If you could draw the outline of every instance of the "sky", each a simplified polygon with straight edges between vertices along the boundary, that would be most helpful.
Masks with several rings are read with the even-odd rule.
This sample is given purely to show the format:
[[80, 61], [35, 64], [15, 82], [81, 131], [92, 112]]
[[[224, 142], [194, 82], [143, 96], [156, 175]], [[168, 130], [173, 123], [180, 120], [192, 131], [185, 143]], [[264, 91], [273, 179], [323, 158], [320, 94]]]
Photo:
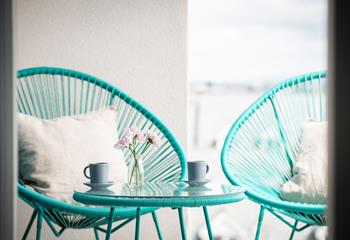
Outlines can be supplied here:
[[222, 82], [256, 84], [274, 83], [300, 74], [322, 70], [326, 70], [327, 64], [327, 0], [252, 0], [248, 1], [242, 0], [189, 0], [188, 19], [188, 74], [190, 82], [211, 82], [218, 83]]

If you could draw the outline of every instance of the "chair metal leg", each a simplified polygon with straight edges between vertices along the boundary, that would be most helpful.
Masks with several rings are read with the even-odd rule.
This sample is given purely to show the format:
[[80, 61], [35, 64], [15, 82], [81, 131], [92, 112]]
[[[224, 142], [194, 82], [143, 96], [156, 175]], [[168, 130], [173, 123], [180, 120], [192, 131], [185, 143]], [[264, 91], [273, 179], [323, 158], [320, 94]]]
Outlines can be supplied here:
[[135, 237], [135, 240], [139, 240], [140, 238], [140, 221], [141, 209], [139, 208], [137, 208], [136, 221]]
[[163, 238], [159, 224], [156, 212], [154, 210], [152, 213], [153, 220], [155, 224], [159, 240], [163, 240]]
[[183, 210], [182, 208], [178, 208], [178, 212], [180, 224], [181, 231], [182, 237], [183, 240], [186, 240], [186, 233], [184, 219], [183, 214]]
[[99, 240], [98, 231], [95, 227], [93, 228], [95, 239], [95, 240]]
[[206, 206], [203, 206], [203, 210], [205, 218], [207, 229], [209, 237], [210, 240], [214, 240], [214, 239], [211, 227], [210, 220], [207, 208]]
[[27, 226], [22, 238], [22, 240], [25, 240], [27, 237], [29, 233], [33, 223], [37, 215], [37, 211], [34, 209], [30, 219]]
[[294, 236], [295, 232], [297, 228], [298, 220], [296, 220], [294, 226], [293, 226], [291, 234], [289, 240], [292, 240]]
[[41, 212], [38, 213], [37, 222], [37, 229], [36, 236], [36, 240], [40, 240], [41, 238], [41, 231], [42, 227], [43, 217]]
[[256, 233], [255, 240], [259, 240], [260, 236], [261, 227], [263, 220], [265, 208], [262, 206], [261, 205], [259, 216], [257, 229]]
[[110, 212], [108, 223], [107, 229], [106, 233], [105, 240], [109, 240], [110, 238], [112, 226], [114, 214], [115, 208], [111, 207]]

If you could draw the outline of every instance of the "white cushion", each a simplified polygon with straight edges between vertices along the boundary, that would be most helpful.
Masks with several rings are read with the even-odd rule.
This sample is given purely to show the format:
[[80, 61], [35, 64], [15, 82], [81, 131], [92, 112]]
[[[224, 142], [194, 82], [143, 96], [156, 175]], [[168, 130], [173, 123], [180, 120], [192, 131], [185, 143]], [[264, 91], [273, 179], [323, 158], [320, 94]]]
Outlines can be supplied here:
[[73, 116], [67, 116], [52, 120], [45, 120], [36, 118], [22, 114], [18, 114], [19, 173], [21, 179], [37, 191], [53, 198], [68, 202], [75, 203], [72, 198], [73, 190], [82, 187], [84, 182], [90, 181], [83, 176], [84, 167], [90, 163], [103, 162], [109, 163], [109, 180], [117, 182], [125, 182], [127, 175], [127, 169], [122, 152], [113, 147], [117, 140], [116, 117], [116, 111], [108, 108], [86, 114]]
[[327, 122], [321, 122], [309, 121], [304, 124], [303, 138], [301, 145], [301, 151], [296, 160], [293, 166], [293, 177], [283, 185], [280, 195], [282, 199], [290, 201], [317, 204], [323, 204], [326, 202], [327, 194], [327, 169], [328, 165], [327, 163], [328, 159], [327, 157], [328, 153], [327, 142]]

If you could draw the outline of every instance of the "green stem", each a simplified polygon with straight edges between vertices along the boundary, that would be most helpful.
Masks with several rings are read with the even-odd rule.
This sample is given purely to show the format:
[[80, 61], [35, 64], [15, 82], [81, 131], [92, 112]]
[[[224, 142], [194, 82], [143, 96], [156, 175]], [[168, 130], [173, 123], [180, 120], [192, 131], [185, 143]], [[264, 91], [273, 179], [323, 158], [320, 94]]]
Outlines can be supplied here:
[[[137, 162], [133, 154], [134, 162], [135, 160], [135, 165], [134, 165], [129, 178], [129, 185], [131, 185], [131, 183], [135, 169]], [[130, 164], [132, 164], [131, 162]]]
[[138, 186], [139, 180], [139, 168], [137, 163], [136, 165], [136, 186]]
[[150, 143], [148, 140], [146, 144], [145, 144], [143, 149], [142, 150], [140, 155], [142, 155], [148, 148], [150, 144]]
[[129, 185], [131, 185], [132, 180], [134, 173], [135, 175], [135, 169], [136, 171], [136, 184], [137, 186], [139, 181], [140, 181], [139, 177], [140, 179], [140, 172], [138, 163], [138, 159], [137, 159], [135, 151], [133, 151], [130, 149], [132, 153], [133, 158], [135, 162], [135, 165], [134, 165], [131, 173], [129, 179]]
[[130, 175], [129, 180], [129, 185], [131, 185], [132, 178], [134, 173], [135, 167], [136, 166], [134, 166]]
[[[133, 165], [132, 170], [129, 179], [129, 184], [130, 186], [134, 175], [135, 173], [136, 175], [135, 177], [136, 185], [140, 185], [139, 184], [141, 180], [141, 176], [140, 169], [138, 162], [138, 160], [136, 152], [136, 144], [137, 143], [133, 142], [134, 143], [129, 146], [129, 149], [135, 162], [134, 167]], [[142, 155], [149, 147], [151, 143], [148, 141], [144, 146], [142, 150], [140, 155]]]

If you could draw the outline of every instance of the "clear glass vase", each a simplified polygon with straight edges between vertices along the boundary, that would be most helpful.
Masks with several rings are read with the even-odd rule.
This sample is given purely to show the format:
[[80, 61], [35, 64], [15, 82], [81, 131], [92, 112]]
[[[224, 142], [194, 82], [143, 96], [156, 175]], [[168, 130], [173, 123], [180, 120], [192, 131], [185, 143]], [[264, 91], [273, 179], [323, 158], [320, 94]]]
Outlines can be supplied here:
[[143, 185], [144, 181], [144, 173], [143, 162], [141, 158], [137, 157], [132, 157], [129, 165], [128, 174], [128, 182], [129, 186], [134, 187], [139, 187]]

